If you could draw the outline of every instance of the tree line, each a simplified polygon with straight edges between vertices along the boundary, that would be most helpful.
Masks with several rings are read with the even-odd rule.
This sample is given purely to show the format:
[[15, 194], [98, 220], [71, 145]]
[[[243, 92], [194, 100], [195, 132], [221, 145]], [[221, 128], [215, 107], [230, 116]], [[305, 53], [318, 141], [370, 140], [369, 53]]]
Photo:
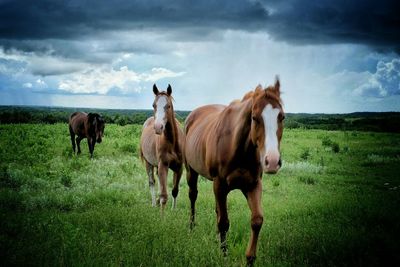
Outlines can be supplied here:
[[[358, 113], [340, 114], [320, 114], [292, 113], [286, 114], [285, 124], [285, 128], [319, 129], [330, 130], [349, 130], [400, 133], [400, 112], [356, 112]], [[0, 124], [25, 123], [45, 123], [49, 124], [67, 122], [70, 114], [76, 111], [95, 112], [101, 114], [107, 123], [113, 123], [121, 125], [134, 124], [143, 124], [147, 118], [153, 115], [153, 110], [136, 110], [114, 109], [65, 108], [61, 107], [37, 107], [15, 106], [0, 106]], [[190, 111], [176, 111], [176, 117], [182, 124]]]

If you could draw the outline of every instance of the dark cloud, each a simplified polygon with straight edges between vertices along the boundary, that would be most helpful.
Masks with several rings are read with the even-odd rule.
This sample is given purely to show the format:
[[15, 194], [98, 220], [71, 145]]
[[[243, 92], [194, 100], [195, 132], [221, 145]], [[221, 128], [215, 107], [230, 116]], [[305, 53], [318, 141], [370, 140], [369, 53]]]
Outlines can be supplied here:
[[[178, 36], [183, 39], [188, 38], [211, 36], [213, 31], [227, 29], [235, 29], [247, 31], [267, 31], [273, 38], [295, 44], [304, 44], [349, 43], [364, 44], [378, 50], [400, 52], [400, 20], [397, 13], [400, 8], [400, 2], [387, 0], [375, 1], [356, 1], [340, 0], [306, 1], [295, 0], [285, 1], [265, 0], [233, 1], [229, 0], [221, 1], [188, 1], [184, 0], [174, 1], [105, 1], [84, 1], [80, 0], [64, 1], [41, 0], [43, 1], [0, 1], [0, 45], [6, 48], [15, 47], [24, 51], [48, 51], [48, 44], [44, 42], [33, 45], [28, 42], [32, 40], [83, 40], [109, 32], [133, 30], [151, 30], [167, 32], [172, 36]], [[74, 50], [80, 50], [72, 44], [68, 51], [57, 48], [69, 57], [68, 53], [77, 54]], [[137, 49], [149, 49], [149, 44], [144, 48], [136, 44]], [[128, 45], [121, 43], [120, 47], [128, 47]], [[178, 31], [184, 34], [173, 34]]]
[[9, 39], [36, 39], [59, 38], [75, 38], [105, 30], [140, 29], [149, 27], [162, 28], [169, 28], [193, 26], [198, 26], [224, 28], [237, 28], [255, 26], [261, 27], [267, 18], [267, 13], [260, 3], [256, 2], [236, 1], [187, 1], [183, 0], [177, 1], [82, 1], [48, 1], [6, 1], [0, 4], [0, 36]]
[[[323, 44], [330, 43], [347, 43], [364, 44], [372, 47], [376, 50], [388, 51], [389, 50], [400, 52], [400, 16], [397, 14], [400, 9], [400, 2], [388, 0], [374, 1], [369, 0], [365, 1], [328, 0], [322, 1], [307, 1], [293, 0], [282, 4], [270, 4], [276, 11], [271, 14], [267, 28], [275, 38], [289, 42], [302, 44], [319, 43]], [[268, 0], [263, 4], [268, 7]]]

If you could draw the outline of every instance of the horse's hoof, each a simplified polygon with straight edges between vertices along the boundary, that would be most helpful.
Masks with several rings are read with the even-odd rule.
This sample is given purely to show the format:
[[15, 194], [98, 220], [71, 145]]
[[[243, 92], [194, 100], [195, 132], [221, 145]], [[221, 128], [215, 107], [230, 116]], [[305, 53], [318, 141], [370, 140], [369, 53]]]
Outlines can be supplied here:
[[254, 265], [255, 259], [256, 261], [256, 256], [250, 256], [248, 257], [247, 258], [247, 266], [249, 266], [249, 267]]
[[221, 244], [221, 248], [220, 246], [223, 256], [226, 257], [228, 256], [228, 249], [226, 243], [225, 244]]
[[195, 226], [195, 222], [193, 221], [192, 220], [189, 224], [189, 227], [191, 231], [193, 230]]

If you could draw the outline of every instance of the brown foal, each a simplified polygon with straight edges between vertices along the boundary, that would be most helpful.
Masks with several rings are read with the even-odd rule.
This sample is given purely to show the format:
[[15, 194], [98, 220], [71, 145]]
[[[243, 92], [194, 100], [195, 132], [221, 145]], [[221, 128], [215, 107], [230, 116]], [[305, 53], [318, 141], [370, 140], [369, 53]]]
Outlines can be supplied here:
[[179, 190], [179, 183], [182, 173], [182, 167], [183, 163], [182, 156], [182, 144], [184, 140], [183, 133], [178, 121], [175, 118], [172, 102], [172, 87], [168, 85], [167, 91], [159, 92], [158, 88], [154, 84], [153, 91], [156, 97], [153, 104], [154, 112], [154, 116], [147, 119], [144, 124], [140, 142], [140, 146], [141, 158], [145, 161], [149, 182], [150, 189], [152, 197], [152, 205], [156, 206], [155, 190], [154, 167], [156, 167], [159, 178], [160, 195], [158, 200], [163, 208], [168, 200], [167, 183], [168, 168], [174, 171], [172, 197], [173, 195], [173, 208], [176, 208], [176, 200]]

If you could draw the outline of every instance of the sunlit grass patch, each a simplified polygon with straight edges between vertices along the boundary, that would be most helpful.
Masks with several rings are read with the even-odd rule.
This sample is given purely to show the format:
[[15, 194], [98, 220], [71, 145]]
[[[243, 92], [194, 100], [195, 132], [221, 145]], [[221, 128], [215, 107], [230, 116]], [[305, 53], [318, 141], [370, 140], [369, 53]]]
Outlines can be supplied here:
[[298, 176], [297, 179], [299, 182], [310, 185], [313, 185], [317, 183], [317, 178], [316, 180], [315, 176], [308, 176], [300, 175], [302, 176]]
[[[250, 235], [250, 211], [243, 193], [236, 189], [228, 195], [228, 211], [231, 226], [228, 235], [228, 257], [223, 257], [218, 244], [213, 183], [203, 178], [199, 178], [195, 229], [189, 231], [189, 218], [190, 204], [185, 172], [182, 176], [176, 211], [171, 209], [172, 172], [168, 176], [168, 204], [162, 217], [159, 207], [152, 208], [148, 180], [144, 166], [137, 154], [141, 125], [107, 125], [103, 142], [95, 147], [94, 158], [90, 159], [86, 140], [82, 141], [82, 155], [73, 155], [66, 124], [0, 125], [0, 210], [0, 236], [9, 257], [3, 259], [7, 265], [134, 266], [243, 266], [247, 263], [244, 254]], [[293, 129], [285, 129], [282, 141], [282, 170], [274, 175], [264, 175], [262, 200], [264, 223], [260, 235], [256, 266], [363, 266], [380, 262], [382, 258], [392, 260], [398, 258], [399, 220], [398, 203], [400, 183], [398, 172], [400, 148], [394, 145], [400, 143], [400, 135], [351, 132]], [[339, 153], [333, 153], [331, 145], [335, 142], [341, 145]], [[329, 138], [328, 147], [321, 144], [325, 135]], [[156, 177], [156, 188], [160, 184]], [[384, 168], [376, 167], [384, 163]]]
[[284, 162], [282, 167], [282, 171], [291, 173], [295, 173], [299, 172], [304, 173], [318, 174], [322, 174], [325, 170], [326, 168], [320, 165], [315, 164], [308, 162], [301, 161], [299, 162], [292, 162], [294, 163], [288, 162]]
[[390, 156], [375, 154], [369, 154], [367, 157], [366, 162], [373, 163], [387, 163], [396, 162], [400, 162], [400, 155], [394, 156]]

